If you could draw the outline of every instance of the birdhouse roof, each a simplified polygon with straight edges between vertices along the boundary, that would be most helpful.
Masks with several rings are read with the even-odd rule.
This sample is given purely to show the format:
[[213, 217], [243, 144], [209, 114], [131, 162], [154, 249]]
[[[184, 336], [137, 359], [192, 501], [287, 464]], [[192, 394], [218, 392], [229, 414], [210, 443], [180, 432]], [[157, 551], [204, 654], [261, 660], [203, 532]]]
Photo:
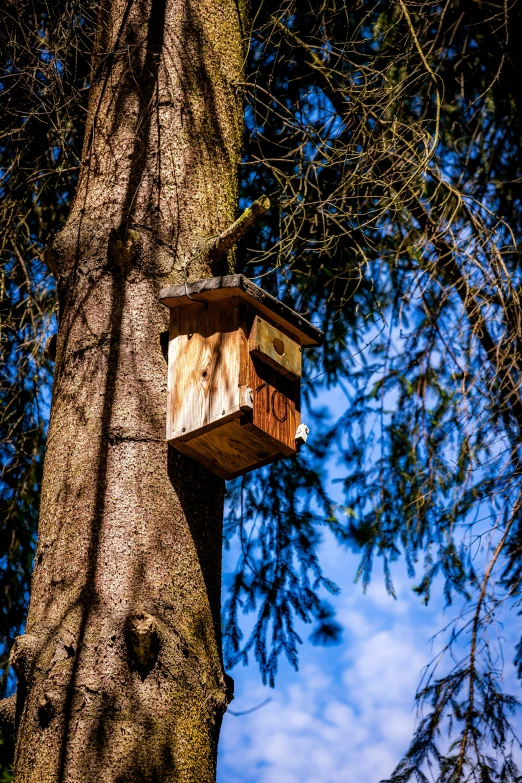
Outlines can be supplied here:
[[316, 346], [321, 344], [324, 334], [301, 315], [253, 283], [243, 275], [230, 275], [218, 277], [206, 278], [190, 283], [175, 286], [162, 289], [159, 298], [163, 305], [172, 308], [183, 306], [206, 300], [210, 301], [234, 296], [244, 298], [260, 313], [270, 318], [273, 322], [287, 331], [301, 346]]

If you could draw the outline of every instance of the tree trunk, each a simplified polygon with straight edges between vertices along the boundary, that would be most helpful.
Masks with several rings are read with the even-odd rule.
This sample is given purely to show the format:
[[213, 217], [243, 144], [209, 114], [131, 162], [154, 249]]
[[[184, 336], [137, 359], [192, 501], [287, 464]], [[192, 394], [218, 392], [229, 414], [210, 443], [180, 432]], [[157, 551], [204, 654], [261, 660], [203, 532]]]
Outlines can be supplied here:
[[80, 181], [70, 217], [47, 256], [58, 280], [60, 316], [52, 407], [43, 483], [39, 536], [26, 634], [17, 640], [11, 656], [18, 678], [15, 783], [214, 781], [219, 728], [228, 699], [220, 645], [220, 597], [223, 482], [165, 444], [167, 314], [157, 301], [161, 286], [228, 272], [231, 259], [212, 256], [210, 239], [228, 227], [235, 217], [242, 127], [242, 105], [236, 83], [241, 81], [244, 55], [241, 0], [104, 0], [101, 4], [92, 73], [92, 83]]

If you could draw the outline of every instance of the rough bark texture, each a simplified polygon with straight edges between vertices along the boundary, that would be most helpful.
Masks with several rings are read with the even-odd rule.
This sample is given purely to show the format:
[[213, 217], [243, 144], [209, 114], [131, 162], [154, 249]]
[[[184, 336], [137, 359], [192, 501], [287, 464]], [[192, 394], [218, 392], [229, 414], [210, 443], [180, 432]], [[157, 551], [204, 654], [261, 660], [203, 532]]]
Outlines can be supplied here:
[[157, 301], [161, 286], [212, 275], [229, 272], [229, 260], [212, 253], [213, 239], [235, 221], [237, 197], [236, 171], [240, 156], [242, 105], [234, 82], [240, 81], [243, 58], [242, 8], [233, 0], [106, 0], [101, 5], [82, 173], [70, 218], [48, 255], [59, 283], [60, 315], [52, 409], [43, 485], [39, 537], [26, 635], [19, 638], [11, 659], [18, 676], [15, 783], [214, 781], [218, 732], [228, 696], [221, 657], [219, 626], [223, 482], [165, 445], [167, 311]]

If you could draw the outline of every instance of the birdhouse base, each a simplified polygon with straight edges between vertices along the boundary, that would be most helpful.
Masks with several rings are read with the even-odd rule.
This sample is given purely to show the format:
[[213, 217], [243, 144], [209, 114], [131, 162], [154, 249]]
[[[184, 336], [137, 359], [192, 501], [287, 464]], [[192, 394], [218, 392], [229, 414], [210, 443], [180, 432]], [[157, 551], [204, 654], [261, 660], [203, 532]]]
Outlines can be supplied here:
[[192, 437], [188, 440], [175, 439], [169, 442], [176, 449], [202, 464], [209, 470], [227, 480], [234, 479], [249, 471], [268, 464], [281, 458], [295, 454], [297, 450], [288, 447], [251, 423], [248, 416], [244, 415], [226, 423], [219, 422], [215, 428], [201, 434], [191, 433]]

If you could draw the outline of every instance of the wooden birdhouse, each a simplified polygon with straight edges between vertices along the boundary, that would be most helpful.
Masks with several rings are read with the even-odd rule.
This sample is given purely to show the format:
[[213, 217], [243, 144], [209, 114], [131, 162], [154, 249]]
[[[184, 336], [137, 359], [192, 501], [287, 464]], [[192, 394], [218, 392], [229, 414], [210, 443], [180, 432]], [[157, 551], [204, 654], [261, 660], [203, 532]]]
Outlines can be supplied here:
[[300, 387], [303, 347], [320, 345], [323, 334], [301, 316], [240, 274], [200, 280], [194, 283], [164, 289], [160, 295], [161, 302], [170, 309], [168, 365], [167, 438], [170, 444], [225, 479], [231, 479], [283, 457], [294, 455], [305, 440], [308, 430], [300, 420]]

